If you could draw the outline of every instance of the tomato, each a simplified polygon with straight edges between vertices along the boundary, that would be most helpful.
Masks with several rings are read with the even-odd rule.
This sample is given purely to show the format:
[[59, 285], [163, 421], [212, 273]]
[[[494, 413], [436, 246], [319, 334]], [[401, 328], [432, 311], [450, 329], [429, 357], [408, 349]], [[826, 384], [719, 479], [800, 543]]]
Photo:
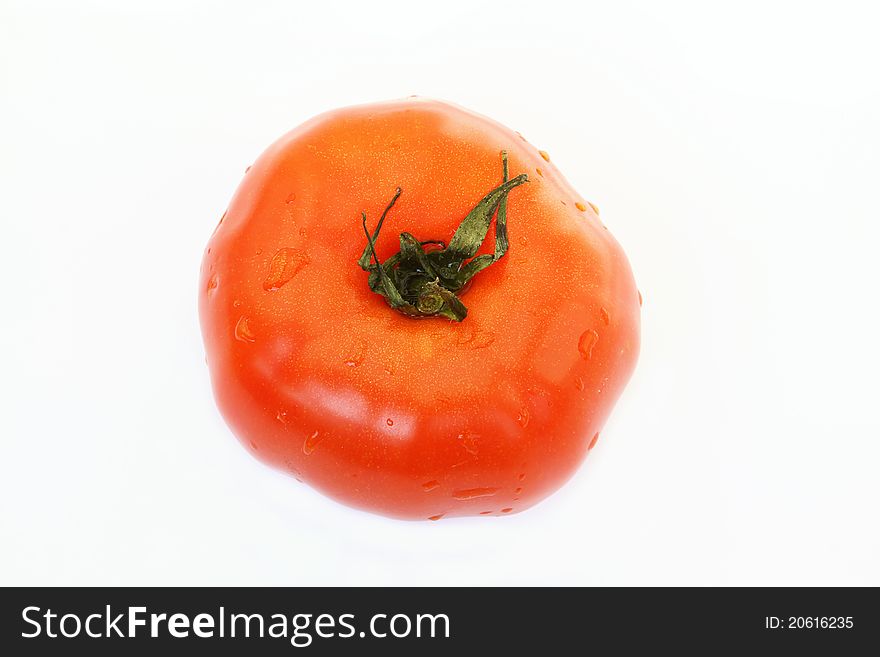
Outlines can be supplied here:
[[308, 121], [271, 145], [247, 172], [206, 249], [201, 272], [200, 315], [209, 369], [218, 406], [234, 433], [256, 457], [348, 505], [398, 518], [429, 519], [466, 515], [500, 515], [522, 511], [548, 496], [574, 473], [591, 448], [635, 366], [639, 347], [639, 295], [626, 257], [591, 205], [574, 191], [544, 153], [498, 123], [453, 105], [420, 98], [334, 110]]

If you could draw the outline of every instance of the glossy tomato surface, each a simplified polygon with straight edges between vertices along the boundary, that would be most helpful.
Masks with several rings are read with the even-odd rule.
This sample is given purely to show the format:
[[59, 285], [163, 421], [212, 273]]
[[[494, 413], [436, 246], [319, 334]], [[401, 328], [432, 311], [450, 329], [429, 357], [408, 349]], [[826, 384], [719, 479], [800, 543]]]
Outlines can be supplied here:
[[[640, 300], [626, 257], [591, 205], [571, 188], [546, 155], [500, 124], [454, 105], [420, 98], [334, 110], [312, 119], [279, 139], [249, 168], [205, 252], [200, 281], [200, 317], [212, 382], [219, 409], [236, 435], [255, 456], [348, 505], [399, 518], [418, 519], [515, 513], [537, 503], [564, 483], [586, 457], [633, 370], [638, 356]], [[470, 312], [461, 323], [442, 318], [413, 319], [394, 310], [370, 288], [357, 262], [366, 244], [361, 211], [374, 226], [398, 186], [403, 191], [389, 214], [375, 248], [382, 261], [399, 250], [398, 234], [406, 230], [420, 240], [449, 240], [464, 216], [501, 181], [501, 151], [508, 153], [510, 176], [526, 173], [529, 181], [509, 191], [507, 214], [510, 248], [505, 256], [476, 276], [461, 298]], [[480, 252], [494, 249], [491, 231]]]

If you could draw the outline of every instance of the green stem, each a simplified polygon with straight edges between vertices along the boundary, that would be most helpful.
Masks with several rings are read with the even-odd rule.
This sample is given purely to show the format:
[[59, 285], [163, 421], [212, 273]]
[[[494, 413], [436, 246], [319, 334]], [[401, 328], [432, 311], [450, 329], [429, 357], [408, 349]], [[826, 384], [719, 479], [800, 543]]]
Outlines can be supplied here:
[[[527, 174], [521, 174], [508, 181], [507, 153], [502, 151], [502, 184], [487, 193], [460, 223], [448, 245], [438, 240], [419, 241], [408, 232], [400, 233], [400, 251], [381, 263], [375, 251], [375, 245], [386, 217], [402, 192], [399, 187], [384, 211], [371, 237], [366, 224], [366, 214], [362, 212], [362, 224], [368, 242], [357, 264], [369, 274], [368, 283], [372, 291], [383, 296], [392, 308], [412, 317], [442, 316], [455, 321], [463, 321], [468, 311], [456, 294], [462, 290], [475, 275], [503, 257], [508, 250], [507, 217], [508, 194], [514, 188], [528, 181]], [[475, 256], [487, 235], [494, 214], [495, 218], [495, 253]], [[433, 245], [439, 248], [426, 251], [424, 245]]]

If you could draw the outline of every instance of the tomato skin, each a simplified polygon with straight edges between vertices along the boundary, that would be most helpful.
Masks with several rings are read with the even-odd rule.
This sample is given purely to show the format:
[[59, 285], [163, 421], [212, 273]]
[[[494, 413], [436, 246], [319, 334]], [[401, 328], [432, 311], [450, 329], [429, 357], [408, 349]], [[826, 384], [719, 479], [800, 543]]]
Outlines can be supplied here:
[[[639, 346], [639, 299], [627, 258], [589, 204], [572, 189], [553, 165], [516, 133], [484, 117], [439, 101], [407, 100], [341, 109], [316, 117], [279, 139], [250, 167], [208, 245], [201, 270], [200, 317], [212, 382], [219, 409], [236, 435], [257, 458], [291, 474], [343, 503], [393, 517], [415, 519], [518, 512], [542, 500], [565, 482], [584, 459], [635, 367]], [[501, 180], [500, 151], [509, 153], [510, 176], [526, 172], [530, 182], [511, 191], [508, 202], [509, 253], [476, 277], [463, 299], [470, 313], [461, 324], [438, 318], [412, 319], [394, 311], [370, 289], [356, 262], [366, 243], [360, 213], [365, 210], [371, 230], [398, 185], [403, 190], [376, 245], [382, 260], [399, 250], [398, 233], [408, 230], [419, 239], [449, 239], [464, 215]], [[481, 253], [494, 247], [491, 232]]]

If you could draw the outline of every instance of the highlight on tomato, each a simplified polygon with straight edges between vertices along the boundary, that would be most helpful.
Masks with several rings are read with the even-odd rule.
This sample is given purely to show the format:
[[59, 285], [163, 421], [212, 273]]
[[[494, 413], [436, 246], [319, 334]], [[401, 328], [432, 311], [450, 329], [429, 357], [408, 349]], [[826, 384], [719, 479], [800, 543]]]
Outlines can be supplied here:
[[233, 432], [256, 457], [348, 505], [397, 518], [435, 520], [456, 516], [513, 514], [536, 504], [561, 486], [585, 459], [634, 369], [639, 349], [640, 299], [626, 255], [599, 218], [598, 209], [573, 190], [545, 153], [495, 121], [448, 103], [414, 99], [351, 107], [319, 115], [278, 139], [250, 167], [209, 242], [202, 264], [198, 307], [216, 403]]

